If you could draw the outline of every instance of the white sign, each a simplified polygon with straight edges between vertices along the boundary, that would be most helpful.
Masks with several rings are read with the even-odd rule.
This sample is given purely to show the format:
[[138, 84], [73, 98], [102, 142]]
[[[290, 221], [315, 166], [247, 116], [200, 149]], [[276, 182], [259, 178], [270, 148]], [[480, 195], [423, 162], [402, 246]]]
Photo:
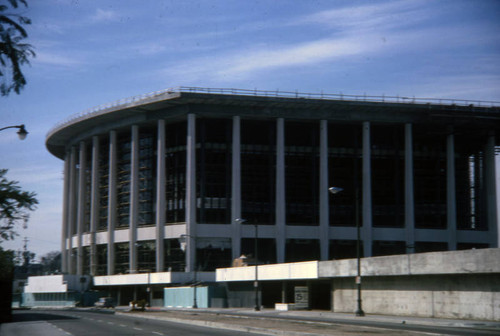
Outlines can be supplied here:
[[294, 291], [295, 289], [295, 308], [298, 309], [308, 309], [309, 307], [309, 298], [308, 287], [306, 286], [295, 286]]

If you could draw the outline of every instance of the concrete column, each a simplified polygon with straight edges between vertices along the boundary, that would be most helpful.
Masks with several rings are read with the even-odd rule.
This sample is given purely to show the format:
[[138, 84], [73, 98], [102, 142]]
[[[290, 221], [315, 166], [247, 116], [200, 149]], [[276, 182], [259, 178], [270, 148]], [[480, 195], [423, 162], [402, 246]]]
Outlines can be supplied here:
[[447, 219], [448, 241], [448, 250], [457, 250], [457, 234], [456, 195], [455, 163], [454, 135], [450, 133], [447, 137], [447, 175], [446, 173], [447, 181]]
[[413, 153], [413, 145], [412, 124], [408, 123], [405, 126], [405, 224], [407, 253], [415, 253], [415, 226], [414, 193], [414, 176]]
[[320, 256], [321, 260], [328, 260], [329, 248], [329, 193], [328, 189], [330, 185], [328, 177], [328, 124], [327, 120], [320, 120], [320, 163], [319, 200], [320, 212], [319, 216], [320, 226], [319, 236], [320, 244]]
[[196, 212], [197, 208], [196, 199], [196, 116], [193, 114], [188, 114], [187, 136], [186, 167], [186, 230], [188, 235], [186, 249], [186, 271], [191, 272], [195, 270], [196, 264]]
[[63, 204], [62, 227], [61, 252], [61, 269], [62, 273], [68, 273], [68, 253], [70, 253], [68, 249], [68, 227], [70, 222], [68, 216], [69, 211], [70, 175], [70, 161], [71, 155], [68, 151], [65, 156], [64, 167], [64, 175], [63, 198]]
[[77, 188], [76, 173], [76, 155], [76, 147], [71, 147], [70, 162], [69, 194], [68, 229], [68, 267], [67, 272], [70, 274], [74, 274], [76, 268], [74, 263], [73, 252], [73, 238], [77, 215], [76, 192]]
[[139, 128], [136, 124], [132, 126], [131, 151], [131, 168], [130, 191], [129, 225], [129, 273], [137, 273], [137, 230], [138, 222], [139, 200]]
[[498, 186], [500, 176], [496, 166], [495, 147], [495, 135], [491, 133], [488, 137], [485, 152], [485, 175], [486, 209], [486, 216], [489, 232], [497, 235], [492, 237], [491, 247], [500, 247], [500, 224], [499, 213], [498, 213], [500, 205], [499, 203]]
[[287, 303], [287, 298], [286, 294], [287, 290], [287, 281], [282, 281], [281, 299], [281, 303]]
[[114, 274], [115, 266], [114, 232], [115, 230], [117, 218], [117, 136], [116, 131], [110, 131], [109, 154], [109, 163], [108, 186], [108, 239], [107, 270], [107, 274], [110, 275]]
[[362, 139], [363, 143], [362, 166], [362, 212], [363, 214], [362, 219], [363, 221], [362, 236], [364, 251], [364, 257], [368, 257], [372, 256], [372, 202], [371, 179], [371, 152], [370, 129], [370, 122], [363, 122]]
[[157, 148], [157, 177], [156, 184], [157, 182], [156, 195], [156, 272], [163, 272], [164, 268], [164, 244], [166, 213], [166, 173], [165, 154], [166, 150], [165, 145], [166, 145], [165, 132], [165, 120], [159, 120], [158, 123]]
[[285, 192], [285, 133], [284, 118], [277, 118], [277, 142], [276, 149], [277, 147], [276, 158], [276, 235], [277, 257], [277, 262], [281, 263], [285, 262], [286, 234], [286, 215]]
[[92, 152], [91, 184], [91, 199], [90, 222], [90, 236], [91, 240], [90, 245], [90, 275], [96, 275], [97, 258], [96, 243], [96, 233], [98, 225], [99, 219], [99, 210], [100, 206], [99, 193], [99, 145], [100, 147], [98, 135], [93, 137]]
[[241, 240], [241, 224], [235, 221], [236, 219], [241, 218], [241, 151], [240, 116], [233, 116], [232, 143], [232, 182], [231, 203], [232, 237], [232, 259], [238, 258], [241, 254], [241, 248], [240, 244]]
[[82, 237], [84, 229], [85, 221], [85, 209], [86, 187], [86, 146], [85, 142], [81, 141], [80, 143], [79, 156], [79, 169], [78, 190], [77, 231], [77, 274], [82, 276], [83, 272], [83, 256]]

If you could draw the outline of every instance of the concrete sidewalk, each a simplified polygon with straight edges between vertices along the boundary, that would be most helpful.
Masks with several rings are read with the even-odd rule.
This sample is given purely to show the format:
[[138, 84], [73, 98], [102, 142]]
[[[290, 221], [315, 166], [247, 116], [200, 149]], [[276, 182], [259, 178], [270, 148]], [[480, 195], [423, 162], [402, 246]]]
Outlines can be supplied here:
[[301, 336], [306, 335], [310, 336], [317, 335], [351, 335], [355, 334], [372, 335], [401, 335], [444, 334], [439, 332], [438, 328], [457, 328], [474, 334], [482, 330], [486, 334], [500, 334], [500, 322], [445, 319], [410, 317], [375, 315], [370, 314], [363, 317], [357, 317], [353, 314], [335, 313], [324, 311], [278, 311], [270, 309], [265, 309], [258, 312], [251, 309], [239, 308], [230, 308], [220, 309], [216, 308], [202, 309], [170, 308], [151, 308], [144, 312], [130, 312], [128, 307], [117, 307], [117, 314], [125, 314], [140, 318], [165, 320], [173, 322], [193, 324], [207, 327], [234, 330], [266, 335], [292, 335]]

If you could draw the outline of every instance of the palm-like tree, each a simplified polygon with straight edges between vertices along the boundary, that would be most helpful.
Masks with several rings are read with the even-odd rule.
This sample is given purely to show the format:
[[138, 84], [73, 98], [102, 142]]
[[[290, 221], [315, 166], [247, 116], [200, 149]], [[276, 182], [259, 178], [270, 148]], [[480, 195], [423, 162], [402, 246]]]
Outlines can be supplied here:
[[34, 57], [35, 54], [31, 45], [21, 42], [28, 36], [26, 31], [22, 26], [31, 24], [31, 20], [24, 16], [8, 12], [9, 10], [18, 8], [20, 4], [28, 6], [26, 0], [8, 0], [7, 2], [10, 6], [6, 4], [0, 4], [0, 92], [2, 96], [8, 95], [12, 90], [18, 94], [27, 82], [21, 70], [21, 65], [25, 64], [29, 64], [29, 57]]

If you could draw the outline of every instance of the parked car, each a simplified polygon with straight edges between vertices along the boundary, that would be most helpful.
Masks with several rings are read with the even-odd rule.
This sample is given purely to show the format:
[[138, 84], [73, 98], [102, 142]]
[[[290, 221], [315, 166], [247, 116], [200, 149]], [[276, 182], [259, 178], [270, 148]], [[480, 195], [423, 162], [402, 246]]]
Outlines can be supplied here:
[[114, 300], [112, 297], [101, 297], [95, 304], [96, 307], [105, 308], [113, 308], [115, 307]]

